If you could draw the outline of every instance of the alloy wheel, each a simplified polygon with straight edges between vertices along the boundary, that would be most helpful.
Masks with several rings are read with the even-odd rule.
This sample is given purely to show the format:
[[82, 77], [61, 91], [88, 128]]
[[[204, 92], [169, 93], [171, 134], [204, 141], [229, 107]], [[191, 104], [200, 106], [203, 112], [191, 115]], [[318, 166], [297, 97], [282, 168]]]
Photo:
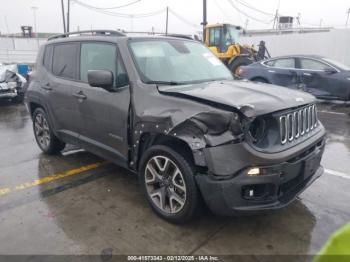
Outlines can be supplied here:
[[178, 166], [170, 159], [164, 156], [153, 156], [148, 162], [145, 169], [145, 181], [147, 192], [150, 198], [155, 205], [164, 212], [168, 214], [175, 214], [181, 211], [185, 204], [186, 200], [186, 187], [184, 178], [182, 173]]
[[35, 116], [34, 125], [35, 135], [37, 140], [40, 146], [44, 149], [48, 148], [50, 144], [51, 140], [50, 135], [50, 129], [47, 121], [43, 114], [39, 113]]

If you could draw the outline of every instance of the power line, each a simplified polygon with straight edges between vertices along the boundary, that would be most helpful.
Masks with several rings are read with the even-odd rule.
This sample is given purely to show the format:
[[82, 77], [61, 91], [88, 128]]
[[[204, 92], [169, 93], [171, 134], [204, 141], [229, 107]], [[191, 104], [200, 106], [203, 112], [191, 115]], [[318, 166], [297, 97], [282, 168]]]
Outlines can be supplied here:
[[93, 11], [101, 13], [106, 15], [118, 17], [123, 18], [143, 18], [152, 16], [160, 14], [165, 12], [166, 10], [165, 8], [152, 12], [148, 13], [138, 14], [130, 14], [118, 13], [105, 10], [98, 9], [93, 6], [87, 5], [84, 3], [78, 0], [71, 0], [75, 3], [88, 9]]
[[233, 16], [229, 16], [226, 12], [219, 4], [217, 0], [213, 0], [215, 4], [220, 11], [225, 17], [227, 20], [231, 21], [232, 17]]
[[200, 25], [195, 24], [189, 21], [185, 18], [181, 16], [173, 10], [169, 8], [169, 12], [179, 19], [180, 20], [186, 24], [194, 28], [200, 28]]
[[265, 15], [268, 16], [272, 16], [273, 18], [274, 14], [270, 13], [269, 13], [254, 7], [246, 2], [242, 0], [237, 0], [235, 1], [242, 5], [250, 9]]
[[92, 8], [102, 10], [106, 10], [117, 9], [129, 6], [137, 3], [141, 1], [142, 0], [137, 0], [133, 1], [123, 5], [111, 7], [99, 7], [93, 6], [86, 4], [84, 5], [89, 6]]
[[274, 19], [273, 19], [269, 21], [258, 19], [248, 14], [237, 7], [232, 0], [227, 0], [230, 4], [236, 11], [253, 20], [264, 24], [270, 24], [272, 23]]

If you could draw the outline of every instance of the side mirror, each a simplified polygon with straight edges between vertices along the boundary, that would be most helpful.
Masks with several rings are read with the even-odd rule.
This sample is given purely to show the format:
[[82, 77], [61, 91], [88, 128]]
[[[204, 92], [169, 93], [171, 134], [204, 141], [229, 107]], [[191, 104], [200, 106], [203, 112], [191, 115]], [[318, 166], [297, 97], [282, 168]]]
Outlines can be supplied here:
[[114, 81], [114, 77], [112, 72], [107, 70], [89, 70], [88, 73], [88, 82], [90, 86], [95, 87], [99, 87], [104, 89], [108, 91], [109, 90], [110, 90], [113, 85]]
[[337, 73], [337, 71], [336, 70], [332, 68], [329, 68], [324, 70], [325, 73], [330, 75], [333, 74]]

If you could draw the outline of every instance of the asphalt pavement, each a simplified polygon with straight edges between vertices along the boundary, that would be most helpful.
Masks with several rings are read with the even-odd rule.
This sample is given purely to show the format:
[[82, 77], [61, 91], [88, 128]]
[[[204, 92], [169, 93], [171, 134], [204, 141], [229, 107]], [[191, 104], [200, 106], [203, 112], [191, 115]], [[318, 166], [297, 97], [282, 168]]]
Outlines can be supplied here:
[[350, 221], [350, 111], [348, 105], [336, 105], [324, 104], [319, 106], [319, 116], [328, 131], [327, 145], [322, 163], [326, 171], [324, 175], [302, 194], [289, 206], [283, 209], [250, 216], [228, 218], [215, 216], [206, 210], [198, 219], [188, 224], [179, 226], [170, 224], [157, 217], [148, 206], [139, 189], [137, 179], [132, 174], [89, 153], [69, 146], [62, 155], [50, 156], [43, 155], [37, 146], [33, 135], [31, 119], [23, 105], [1, 102], [0, 107], [0, 241], [0, 254], [94, 254], [99, 255], [108, 252], [115, 254], [180, 254], [184, 255], [197, 254], [228, 255], [232, 254], [267, 255], [292, 254], [315, 254], [335, 230]]

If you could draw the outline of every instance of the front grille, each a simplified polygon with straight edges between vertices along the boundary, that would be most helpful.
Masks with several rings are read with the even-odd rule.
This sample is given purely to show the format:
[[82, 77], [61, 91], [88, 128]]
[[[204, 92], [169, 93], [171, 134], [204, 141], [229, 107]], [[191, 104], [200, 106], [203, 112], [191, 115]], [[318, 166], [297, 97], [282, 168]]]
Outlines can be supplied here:
[[316, 105], [310, 105], [305, 107], [285, 114], [279, 117], [279, 121], [280, 133], [281, 144], [283, 145], [287, 143], [292, 142], [301, 138], [308, 134], [318, 127], [318, 123], [317, 110]]

